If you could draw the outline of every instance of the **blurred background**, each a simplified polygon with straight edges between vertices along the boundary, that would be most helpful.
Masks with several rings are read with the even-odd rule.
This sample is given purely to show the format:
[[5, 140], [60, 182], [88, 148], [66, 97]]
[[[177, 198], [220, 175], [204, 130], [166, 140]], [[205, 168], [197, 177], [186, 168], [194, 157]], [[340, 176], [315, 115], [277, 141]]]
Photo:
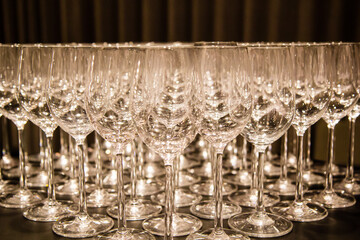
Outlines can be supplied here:
[[[284, 42], [295, 41], [360, 41], [360, 1], [356, 0], [0, 0], [0, 43], [57, 43], [80, 42], [143, 42], [154, 41], [158, 42], [177, 41], [233, 41], [246, 42], [267, 41]], [[321, 120], [312, 129], [312, 158], [322, 160], [326, 158], [326, 147], [327, 131], [325, 123]], [[336, 126], [336, 158], [335, 162], [345, 164], [348, 157], [348, 146], [349, 138], [348, 121], [344, 119]], [[29, 122], [26, 129], [28, 148], [30, 153], [38, 151], [38, 139], [39, 130]], [[10, 143], [13, 154], [17, 155], [17, 139], [15, 127], [9, 121], [8, 128], [11, 134]], [[356, 136], [356, 164], [360, 165], [360, 127], [357, 123]], [[275, 146], [274, 151], [278, 151], [279, 147]]]

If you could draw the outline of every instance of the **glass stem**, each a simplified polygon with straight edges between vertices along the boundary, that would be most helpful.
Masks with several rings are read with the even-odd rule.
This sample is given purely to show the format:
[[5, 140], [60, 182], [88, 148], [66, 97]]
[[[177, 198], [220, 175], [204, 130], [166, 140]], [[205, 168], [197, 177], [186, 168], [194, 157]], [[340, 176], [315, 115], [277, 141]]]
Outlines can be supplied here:
[[302, 133], [298, 133], [297, 139], [298, 145], [299, 143], [298, 150], [297, 162], [296, 177], [296, 185], [295, 198], [295, 202], [302, 202], [303, 200], [303, 165], [304, 159], [303, 155], [304, 151], [304, 138]]
[[355, 144], [355, 126], [356, 118], [349, 118], [350, 142], [349, 146], [350, 150], [350, 155], [348, 159], [347, 165], [346, 178], [344, 178], [348, 181], [352, 181], [354, 177], [354, 150]]
[[60, 155], [62, 156], [66, 156], [64, 157], [69, 158], [69, 154], [68, 150], [69, 148], [69, 144], [66, 138], [66, 135], [64, 131], [60, 128]]
[[259, 152], [255, 151], [253, 153], [251, 164], [251, 166], [252, 180], [250, 188], [252, 190], [257, 189], [257, 182], [258, 174], [257, 176], [258, 160], [258, 153]]
[[23, 133], [24, 129], [20, 128], [18, 129], [19, 147], [19, 158], [20, 176], [20, 189], [22, 190], [27, 189], [26, 182], [26, 172], [25, 155], [23, 143], [24, 138]]
[[166, 165], [165, 168], [166, 175], [165, 192], [165, 227], [164, 240], [169, 240], [173, 239], [172, 224], [173, 220], [174, 208], [174, 201], [173, 188], [174, 190], [173, 181], [173, 165]]
[[79, 168], [79, 191], [80, 199], [79, 197], [80, 202], [79, 204], [80, 206], [80, 210], [79, 208], [80, 213], [87, 213], [86, 195], [85, 186], [85, 149], [84, 142], [80, 142], [82, 143], [77, 143], [76, 146], [78, 160]]
[[264, 189], [264, 169], [265, 153], [265, 149], [262, 151], [255, 149], [255, 152], [257, 152], [258, 159], [257, 174], [258, 175], [257, 182], [257, 199], [256, 212], [265, 212], [264, 199], [263, 193]]
[[126, 229], [126, 225], [125, 206], [125, 194], [124, 189], [123, 170], [123, 162], [125, 161], [125, 157], [123, 151], [122, 153], [116, 154], [117, 174], [117, 187], [118, 207], [118, 231], [122, 229]]
[[214, 187], [215, 206], [214, 227], [215, 232], [217, 232], [222, 231], [223, 227], [223, 221], [222, 210], [223, 200], [222, 187], [223, 183], [222, 172], [222, 157], [223, 155], [221, 151], [218, 151], [214, 149], [213, 152], [213, 156], [215, 168], [215, 175], [214, 180], [215, 178]]
[[2, 156], [10, 155], [9, 146], [9, 142], [8, 127], [7, 120], [3, 115], [2, 128]]
[[141, 141], [139, 141], [138, 148], [138, 165], [139, 175], [139, 179], [144, 179], [145, 177], [145, 173], [144, 166], [145, 162], [144, 155], [145, 157], [144, 143]]
[[288, 142], [288, 134], [286, 131], [285, 133], [282, 140], [282, 146], [281, 150], [282, 150], [280, 159], [281, 163], [280, 162], [281, 168], [280, 179], [283, 180], [287, 179], [287, 170], [288, 152], [287, 146]]
[[307, 131], [307, 138], [306, 136], [307, 145], [305, 161], [305, 169], [306, 171], [310, 171], [311, 167], [311, 155], [310, 157], [311, 151], [311, 127], [309, 127]]
[[130, 197], [132, 202], [136, 201], [137, 199], [137, 183], [136, 166], [136, 157], [137, 159], [136, 152], [136, 145], [134, 139], [131, 143], [131, 170], [130, 174], [131, 180], [131, 195]]
[[40, 152], [39, 150], [40, 166], [41, 170], [46, 170], [47, 168], [46, 150], [47, 149], [46, 142], [47, 140], [44, 141], [44, 137], [46, 140], [46, 137], [42, 130], [39, 127], [39, 144]]
[[328, 154], [327, 159], [328, 161], [327, 165], [326, 174], [325, 191], [333, 191], [333, 176], [332, 172], [334, 157], [334, 127], [328, 127]]
[[242, 166], [243, 170], [247, 170], [247, 141], [244, 137], [243, 139], [242, 154]]
[[175, 171], [174, 178], [174, 190], [179, 187], [180, 170], [180, 153], [176, 158], [176, 160], [174, 166], [174, 173]]
[[73, 140], [71, 136], [69, 134], [69, 147], [70, 169], [70, 178], [74, 179], [76, 176], [76, 148]]
[[96, 131], [95, 136], [95, 142], [94, 151], [96, 155], [95, 159], [96, 171], [96, 184], [97, 188], [102, 189], [103, 189], [103, 184], [102, 167], [101, 154], [100, 141], [100, 137], [98, 133]]
[[48, 179], [48, 185], [47, 192], [48, 196], [47, 196], [50, 201], [56, 201], [55, 190], [55, 186], [53, 176], [54, 178], [54, 172], [53, 153], [53, 137], [52, 135], [46, 137], [47, 145], [46, 143], [47, 157], [48, 165], [47, 163]]

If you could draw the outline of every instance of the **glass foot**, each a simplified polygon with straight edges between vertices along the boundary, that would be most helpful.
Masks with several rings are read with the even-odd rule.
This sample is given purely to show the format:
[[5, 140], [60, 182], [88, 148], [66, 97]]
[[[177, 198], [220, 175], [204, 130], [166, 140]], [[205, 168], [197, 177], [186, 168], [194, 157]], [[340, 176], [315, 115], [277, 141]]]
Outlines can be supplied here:
[[250, 240], [250, 238], [246, 236], [245, 236], [238, 232], [230, 229], [223, 229], [216, 231], [213, 229], [208, 229], [206, 230], [198, 233], [194, 233], [190, 235], [185, 239], [188, 240], [236, 240]]
[[62, 236], [72, 238], [79, 238], [92, 237], [102, 233], [106, 232], [111, 229], [114, 223], [111, 218], [103, 215], [95, 214], [91, 216], [85, 213], [78, 213], [80, 214], [69, 216], [63, 217], [53, 224], [52, 229], [56, 234]]
[[[174, 213], [173, 216], [172, 228], [173, 236], [175, 237], [188, 235], [199, 230], [202, 226], [202, 221], [197, 218], [189, 214], [178, 213]], [[142, 225], [145, 230], [155, 235], [162, 236], [164, 236], [165, 228], [164, 214], [162, 214], [157, 216], [148, 218], [147, 219], [143, 221]]]
[[288, 167], [295, 169], [297, 168], [297, 157], [292, 153], [288, 153], [287, 166]]
[[40, 202], [43, 198], [38, 194], [29, 190], [25, 189], [20, 189], [16, 191], [8, 194], [3, 197], [0, 198], [0, 206], [6, 208], [22, 208], [29, 207]]
[[[190, 212], [194, 215], [201, 218], [208, 219], [214, 219], [215, 215], [215, 201], [213, 200], [205, 200], [207, 201], [202, 201], [198, 203], [191, 206], [190, 208]], [[222, 217], [223, 219], [227, 219], [234, 215], [241, 213], [242, 210], [241, 207], [234, 203], [232, 203], [228, 201], [223, 201], [222, 212]]]
[[270, 237], [277, 237], [285, 235], [289, 233], [293, 229], [293, 224], [288, 220], [282, 217], [272, 214], [264, 212], [257, 212], [253, 213], [244, 213], [231, 217], [228, 221], [230, 227], [237, 231], [239, 231], [244, 234], [253, 237], [267, 238]]
[[[20, 169], [18, 168], [12, 168], [12, 169], [5, 171], [4, 170], [4, 175], [9, 178], [19, 178], [20, 176]], [[26, 176], [28, 176], [28, 177], [35, 174], [38, 174], [41, 170], [40, 168], [27, 165], [25, 168]]]
[[[344, 176], [345, 176], [346, 173], [345, 168], [337, 166], [338, 165], [333, 164], [332, 167], [332, 172], [333, 176], [337, 177]], [[315, 166], [312, 168], [313, 172], [320, 173], [325, 175], [327, 170], [327, 166], [325, 165], [321, 165], [323, 166]]]
[[56, 221], [60, 218], [61, 218], [70, 214], [73, 214], [78, 211], [78, 207], [73, 203], [69, 201], [52, 201], [48, 199], [46, 199], [46, 200], [27, 209], [23, 214], [24, 217], [30, 220], [34, 221], [47, 222]]
[[107, 207], [113, 205], [117, 198], [117, 195], [115, 194], [111, 194], [107, 191], [104, 189], [103, 189], [97, 188], [99, 189], [96, 189], [92, 192], [90, 194], [87, 198], [87, 206], [90, 207]]
[[[203, 181], [199, 183], [194, 184], [190, 186], [190, 190], [195, 193], [198, 194], [208, 196], [213, 196], [214, 192], [214, 188], [213, 181], [209, 180], [205, 181]], [[228, 195], [236, 191], [237, 191], [237, 187], [234, 185], [227, 183], [223, 183], [223, 189], [222, 187], [223, 195], [223, 196]]]
[[106, 233], [102, 234], [97, 237], [97, 240], [155, 240], [155, 237], [145, 231], [142, 231], [138, 229], [128, 228], [124, 229], [120, 229], [122, 230], [114, 229]]
[[[178, 187], [187, 187], [193, 184], [198, 183], [201, 179], [201, 177], [199, 177], [194, 174], [192, 174], [186, 171], [180, 171], [178, 177], [179, 177], [178, 182]], [[164, 182], [165, 182], [165, 177], [161, 177], [157, 179]]]
[[[141, 199], [137, 199], [135, 200], [131, 200], [127, 201], [125, 206], [126, 216], [126, 220], [131, 221], [141, 220], [154, 216], [158, 214], [162, 211], [162, 207], [151, 202], [146, 200]], [[119, 206], [116, 205], [109, 207], [106, 210], [107, 214], [108, 214], [112, 217], [117, 219], [118, 217], [118, 207]]]
[[[27, 186], [31, 188], [44, 188], [48, 186], [48, 175], [46, 171], [41, 171], [41, 172], [33, 176], [27, 178]], [[55, 175], [53, 179], [53, 180], [55, 184], [62, 182], [64, 182], [67, 178], [66, 176], [62, 175]]]
[[10, 168], [14, 168], [18, 166], [18, 160], [15, 160], [14, 158], [7, 154], [6, 154], [4, 155], [3, 155], [0, 161], [1, 163], [2, 161], [2, 169], [7, 170], [12, 169]]
[[5, 194], [11, 193], [15, 191], [19, 188], [16, 184], [10, 181], [6, 180], [0, 180], [0, 196], [3, 195], [7, 195]]
[[[232, 194], [228, 197], [230, 201], [239, 204], [240, 206], [247, 207], [252, 207], [252, 208], [256, 207], [257, 203], [257, 191], [256, 189], [250, 190], [252, 189], [248, 189], [244, 190], [241, 190]], [[264, 205], [265, 207], [269, 207], [274, 205], [275, 204], [281, 200], [278, 196], [265, 192], [264, 193], [264, 199], [263, 197]]]
[[56, 170], [63, 171], [65, 172], [70, 170], [70, 162], [66, 155], [60, 155], [60, 153], [57, 159], [54, 163], [54, 169]]
[[[199, 202], [202, 198], [201, 196], [194, 193], [186, 189], [176, 189], [175, 192], [175, 197], [174, 201], [175, 207], [185, 207], [190, 206], [194, 204]], [[159, 204], [163, 206], [165, 205], [165, 194], [166, 193], [162, 192], [161, 193], [154, 195], [151, 196], [151, 200], [154, 202]]]
[[308, 185], [320, 185], [325, 183], [325, 177], [314, 173], [310, 171], [304, 171], [303, 176], [303, 181]]
[[153, 178], [165, 175], [165, 171], [164, 167], [161, 163], [157, 162], [148, 162], [150, 163], [145, 163], [143, 167], [144, 171], [144, 175], [143, 177], [151, 179], [152, 178]]
[[[204, 163], [200, 166], [188, 169], [189, 172], [198, 176], [202, 177], [211, 178], [212, 176], [212, 166], [211, 162], [207, 161], [206, 162], [202, 162]], [[223, 175], [228, 173], [231, 171], [227, 169], [225, 169], [223, 167], [222, 171]]]
[[278, 215], [283, 217], [291, 221], [303, 222], [307, 222], [318, 221], [324, 219], [328, 214], [327, 210], [324, 208], [316, 204], [309, 202], [287, 202], [283, 201], [285, 202], [280, 202], [271, 207], [271, 212]]
[[228, 174], [224, 176], [224, 181], [229, 183], [234, 184], [241, 186], [250, 186], [252, 181], [251, 176], [251, 174], [246, 170], [240, 170], [235, 174]]
[[[151, 195], [164, 191], [165, 186], [164, 186], [163, 182], [153, 180], [149, 179], [142, 179], [137, 181], [136, 194], [138, 196], [147, 196]], [[131, 184], [127, 184], [124, 188], [126, 194], [129, 195], [131, 194]]]
[[202, 163], [199, 161], [193, 160], [186, 157], [182, 155], [180, 157], [179, 169], [182, 170], [183, 170], [195, 167], [196, 166], [198, 166]]
[[355, 198], [351, 195], [342, 191], [338, 192], [333, 190], [324, 190], [322, 191], [313, 191], [305, 193], [304, 196], [305, 199], [308, 199], [315, 203], [317, 203], [327, 208], [342, 208], [354, 206], [356, 202]]
[[[55, 191], [57, 195], [62, 196], [75, 196], [79, 194], [78, 181], [78, 179], [69, 179], [69, 180], [62, 184], [57, 184], [55, 188]], [[86, 192], [92, 192], [94, 189], [95, 191], [95, 185], [86, 183], [85, 186]]]
[[360, 184], [357, 183], [354, 179], [350, 180], [346, 179], [343, 179], [341, 182], [334, 185], [334, 189], [337, 190], [341, 191], [341, 190], [353, 195], [360, 195]]
[[270, 162], [265, 162], [264, 169], [264, 174], [269, 177], [276, 177], [280, 176], [281, 172], [281, 168], [277, 166], [276, 166]]
[[[266, 189], [267, 189], [272, 192], [274, 192], [279, 195], [282, 196], [294, 196], [295, 194], [296, 189], [296, 185], [292, 183], [293, 182], [289, 179], [278, 179], [275, 183], [266, 185]], [[304, 190], [306, 190], [305, 188]]]
[[[103, 186], [106, 188], [111, 192], [115, 192], [117, 187], [117, 171], [113, 169], [109, 171], [108, 171], [103, 178]], [[130, 181], [129, 177], [126, 175], [123, 176], [124, 183], [129, 183]]]

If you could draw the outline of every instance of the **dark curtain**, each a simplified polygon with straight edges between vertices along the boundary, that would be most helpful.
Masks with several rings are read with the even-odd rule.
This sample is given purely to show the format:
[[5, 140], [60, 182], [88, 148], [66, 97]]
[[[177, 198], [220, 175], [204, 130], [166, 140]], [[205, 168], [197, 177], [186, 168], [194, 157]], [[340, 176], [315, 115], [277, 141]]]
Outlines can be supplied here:
[[[67, 42], [122, 42], [131, 41], [135, 42], [154, 41], [239, 41], [243, 42], [270, 41], [360, 41], [360, 0], [355, 0], [0, 0], [0, 43], [29, 43], [40, 42], [44, 43]], [[321, 121], [313, 129], [313, 158], [318, 159], [324, 159], [326, 155], [326, 126]], [[336, 161], [344, 163], [348, 156], [348, 138], [347, 121], [343, 120], [336, 129], [337, 140]], [[32, 141], [39, 131], [30, 126], [28, 132], [29, 139], [32, 143], [30, 151], [34, 148], [37, 139]], [[12, 125], [12, 146], [16, 146], [16, 132]], [[356, 155], [359, 159], [360, 148], [356, 148]], [[356, 132], [359, 140], [360, 133]]]

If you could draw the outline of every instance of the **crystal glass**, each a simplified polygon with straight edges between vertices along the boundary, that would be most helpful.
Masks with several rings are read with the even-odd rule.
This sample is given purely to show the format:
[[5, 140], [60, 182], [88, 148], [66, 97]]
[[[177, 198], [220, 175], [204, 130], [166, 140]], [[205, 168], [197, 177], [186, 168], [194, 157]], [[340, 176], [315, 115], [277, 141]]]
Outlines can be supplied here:
[[[360, 195], [360, 184], [357, 183], [354, 178], [354, 169], [355, 147], [355, 123], [357, 118], [360, 114], [360, 99], [358, 99], [355, 106], [351, 110], [348, 115], [350, 135], [349, 154], [347, 165], [346, 175], [344, 179], [339, 183], [335, 184], [334, 188], [337, 190], [343, 190], [351, 194], [356, 195]], [[355, 55], [354, 63], [354, 67], [356, 72], [355, 79], [356, 87], [359, 94], [360, 92], [360, 57], [359, 59], [360, 53], [360, 44], [355, 42], [354, 47], [354, 57]]]
[[249, 47], [249, 53], [251, 61], [251, 70], [249, 74], [252, 80], [253, 109], [250, 120], [245, 127], [243, 134], [249, 142], [253, 143], [255, 148], [255, 154], [257, 157], [257, 199], [257, 204], [254, 212], [238, 214], [230, 218], [228, 222], [230, 227], [252, 237], [276, 237], [284, 235], [288, 233], [292, 230], [293, 226], [291, 222], [280, 216], [265, 212], [263, 189], [264, 189], [264, 169], [265, 151], [267, 147], [282, 136], [288, 129], [294, 116], [295, 105], [294, 102], [294, 95], [292, 87], [293, 73], [293, 66], [290, 51], [288, 46], [266, 46], [260, 45], [257, 47]]
[[305, 44], [303, 45], [297, 45], [293, 46], [292, 51], [294, 55], [295, 69], [294, 89], [295, 93], [295, 115], [292, 123], [297, 133], [299, 146], [298, 148], [296, 182], [296, 189], [295, 200], [292, 202], [282, 202], [273, 206], [271, 211], [293, 221], [307, 222], [320, 220], [326, 217], [327, 213], [326, 209], [316, 204], [306, 201], [303, 196], [304, 188], [304, 180], [303, 176], [304, 166], [304, 135], [306, 130], [313, 124], [319, 120], [327, 109], [332, 95], [331, 82], [333, 78], [331, 52], [331, 47], [326, 45], [313, 45]]
[[[215, 42], [213, 43], [198, 43], [197, 56], [198, 60], [195, 64], [195, 85], [193, 99], [193, 113], [199, 132], [212, 146], [212, 156], [215, 170], [214, 185], [215, 210], [214, 213], [214, 227], [198, 233], [191, 234], [187, 239], [247, 239], [249, 238], [236, 231], [223, 228], [223, 215], [222, 211], [223, 207], [222, 182], [222, 156], [226, 145], [239, 135], [247, 123], [250, 118], [252, 107], [252, 97], [250, 89], [248, 58], [246, 47], [238, 47], [235, 43]], [[233, 212], [239, 212], [242, 210], [235, 204], [229, 203], [234, 210]]]
[[90, 215], [87, 213], [87, 209], [85, 185], [85, 173], [84, 169], [85, 165], [85, 152], [84, 143], [87, 135], [94, 130], [87, 115], [85, 108], [85, 94], [86, 82], [90, 69], [91, 57], [93, 50], [87, 47], [73, 46], [62, 46], [60, 47], [54, 47], [52, 57], [50, 74], [50, 78], [47, 85], [47, 102], [52, 115], [59, 126], [76, 140], [76, 155], [78, 159], [79, 167], [79, 199], [80, 209], [78, 213], [61, 218], [53, 224], [52, 228], [55, 233], [64, 237], [81, 238], [94, 236], [111, 229], [113, 225], [113, 220], [106, 216], [98, 214]]
[[19, 89], [17, 97], [21, 107], [24, 109], [27, 117], [31, 121], [45, 132], [46, 138], [46, 150], [44, 155], [47, 159], [47, 170], [46, 177], [48, 181], [47, 186], [47, 199], [27, 209], [23, 214], [27, 219], [35, 221], [55, 221], [64, 216], [77, 211], [77, 207], [70, 202], [65, 202], [57, 201], [55, 195], [54, 171], [53, 152], [53, 134], [58, 125], [55, 121], [49, 109], [46, 96], [47, 90], [46, 86], [49, 79], [49, 74], [52, 52], [51, 47], [33, 46], [25, 46], [21, 48], [19, 83]]
[[19, 90], [18, 85], [18, 78], [20, 58], [20, 49], [19, 45], [0, 45], [0, 59], [2, 59], [0, 66], [1, 71], [0, 94], [0, 111], [4, 116], [14, 122], [18, 130], [19, 148], [19, 157], [20, 179], [20, 188], [15, 191], [0, 198], [0, 206], [7, 208], [23, 208], [28, 207], [42, 200], [42, 196], [27, 189], [26, 181], [25, 156], [26, 155], [23, 143], [24, 138], [23, 133], [24, 127], [28, 120], [25, 113], [24, 109], [20, 107], [17, 97], [16, 97]]
[[190, 107], [192, 83], [192, 65], [190, 55], [192, 44], [175, 44], [160, 44], [146, 48], [146, 61], [139, 78], [137, 78], [133, 87], [132, 108], [132, 113], [139, 137], [148, 147], [160, 155], [164, 162], [166, 174], [165, 193], [165, 209], [164, 214], [146, 219], [143, 223], [143, 228], [156, 235], [163, 235], [165, 239], [172, 239], [173, 236], [179, 236], [186, 235], [201, 228], [203, 222], [189, 214], [174, 213], [174, 189], [173, 180], [174, 174], [173, 165], [177, 156], [182, 153], [187, 146], [192, 142], [196, 134], [196, 130]]
[[[136, 229], [128, 228], [126, 224], [126, 216], [141, 219], [133, 214], [146, 214], [151, 215], [151, 213], [141, 210], [154, 210], [152, 202], [147, 201], [130, 204], [132, 209], [127, 209], [128, 206], [125, 201], [125, 197], [123, 177], [123, 162], [125, 158], [125, 153], [126, 145], [135, 138], [135, 128], [130, 111], [131, 84], [138, 76], [139, 67], [143, 64], [143, 52], [126, 46], [122, 46], [118, 48], [106, 47], [98, 49], [94, 54], [92, 63], [90, 80], [87, 87], [86, 98], [86, 108], [91, 122], [98, 133], [106, 140], [113, 144], [117, 162], [117, 185], [118, 207], [117, 205], [118, 228], [99, 236], [99, 239], [155, 239], [152, 235], [144, 231]], [[159, 212], [159, 208], [155, 208], [154, 214]]]
[[332, 88], [333, 93], [328, 107], [323, 117], [328, 127], [328, 146], [327, 165], [325, 189], [317, 194], [307, 196], [314, 202], [322, 205], [327, 208], [340, 208], [353, 206], [356, 202], [354, 197], [350, 194], [346, 193], [343, 191], [335, 191], [333, 184], [333, 175], [332, 171], [334, 159], [334, 143], [335, 145], [334, 131], [336, 124], [344, 117], [349, 114], [351, 110], [355, 107], [359, 97], [356, 86], [356, 80], [354, 52], [354, 45], [350, 43], [336, 43], [330, 47], [332, 55], [335, 58], [327, 61], [334, 61], [334, 66], [328, 66], [334, 68], [334, 74], [331, 80], [333, 81]]
[[[2, 169], [7, 170], [8, 170], [14, 167], [18, 166], [17, 160], [16, 160], [11, 156], [9, 148], [9, 142], [8, 125], [8, 121], [6, 117], [4, 116], [2, 119], [1, 123], [2, 129], [2, 156], [0, 160], [1, 165]], [[1, 100], [2, 96], [0, 96], [0, 101], [3, 101]], [[3, 75], [0, 76], [2, 78], [5, 76]], [[2, 114], [0, 111], [0, 115], [2, 116]], [[1, 74], [2, 73], [2, 69], [0, 73]]]

